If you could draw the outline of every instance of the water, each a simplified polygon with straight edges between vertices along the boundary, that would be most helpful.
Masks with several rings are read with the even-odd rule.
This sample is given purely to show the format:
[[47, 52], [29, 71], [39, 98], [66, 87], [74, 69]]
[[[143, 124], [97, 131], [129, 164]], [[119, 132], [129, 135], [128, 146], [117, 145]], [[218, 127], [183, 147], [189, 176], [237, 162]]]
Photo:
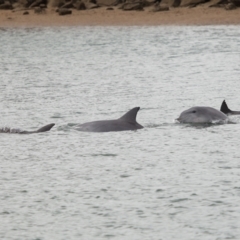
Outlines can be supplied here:
[[[27, 135], [9, 134], [1, 134], [0, 142], [0, 239], [13, 240], [119, 239], [144, 240], [150, 239], [163, 240], [173, 239], [182, 240], [202, 239], [207, 240], [240, 239], [240, 171], [239, 152], [240, 118], [234, 117], [235, 124], [230, 124], [196, 127], [174, 123], [174, 119], [184, 110], [196, 105], [209, 106], [219, 109], [224, 98], [232, 110], [240, 110], [239, 80], [240, 44], [240, 30], [238, 26], [204, 26], [200, 27], [99, 27], [0, 29], [0, 70], [1, 74], [0, 87], [0, 103], [1, 115], [0, 126], [34, 130], [53, 121], [57, 125], [48, 133]], [[87, 121], [118, 118], [130, 109], [137, 106], [141, 107], [136, 120], [146, 128], [135, 132], [90, 133], [75, 131], [73, 125]]]

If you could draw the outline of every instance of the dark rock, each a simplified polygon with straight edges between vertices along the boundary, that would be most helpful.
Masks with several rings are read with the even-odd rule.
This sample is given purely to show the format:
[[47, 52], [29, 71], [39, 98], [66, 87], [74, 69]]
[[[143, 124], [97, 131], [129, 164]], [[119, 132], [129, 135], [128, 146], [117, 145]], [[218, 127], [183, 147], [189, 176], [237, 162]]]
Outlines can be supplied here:
[[172, 3], [172, 5], [170, 6], [175, 7], [179, 7], [181, 3], [181, 0], [173, 0]]
[[72, 14], [72, 11], [68, 9], [64, 8], [60, 8], [58, 12], [60, 16], [61, 15], [65, 15]]
[[155, 5], [157, 1], [159, 4], [158, 0], [145, 0], [144, 3], [144, 7], [147, 7]]
[[58, 6], [58, 8], [62, 8], [62, 7], [65, 3], [64, 2], [60, 2]]
[[120, 4], [124, 4], [125, 2], [125, 0], [116, 0], [116, 1], [113, 6], [116, 6]]
[[77, 2], [75, 5], [75, 8], [78, 10], [86, 10], [86, 8], [85, 3], [84, 3], [80, 1], [81, 2]]
[[154, 5], [154, 3], [157, 1], [155, 0], [126, 0], [126, 3], [125, 1], [124, 5], [127, 4], [138, 4], [142, 6], [142, 7], [146, 7]]
[[181, 0], [162, 0], [161, 3], [161, 4], [165, 4], [169, 7], [179, 7], [181, 2]]
[[181, 2], [180, 6], [183, 7], [191, 7], [195, 6], [194, 7], [198, 5], [209, 1], [210, 0], [181, 0]]
[[94, 3], [91, 1], [84, 1], [84, 3], [86, 7], [86, 9], [92, 9], [100, 7], [99, 6], [99, 5]]
[[3, 5], [5, 1], [4, 0], [0, 0], [0, 6], [2, 3]]
[[96, 3], [100, 6], [116, 6], [118, 3], [118, 1], [114, 0], [97, 0]]
[[41, 0], [37, 0], [33, 2], [29, 7], [30, 8], [38, 7], [41, 3], [42, 4], [43, 1]]
[[62, 7], [65, 3], [65, 1], [63, 0], [49, 0], [48, 5], [50, 7], [56, 7], [61, 8], [61, 5]]
[[42, 10], [40, 7], [35, 7], [34, 9], [34, 13], [40, 14]]
[[140, 11], [143, 10], [144, 5], [143, 1], [139, 0], [133, 1], [135, 0], [130, 0], [132, 1], [128, 1], [122, 5], [122, 10], [127, 11], [136, 10]]
[[13, 8], [10, 2], [5, 2], [5, 3], [0, 5], [0, 9], [3, 10], [9, 10], [13, 9]]
[[181, 3], [181, 0], [174, 0], [170, 1], [171, 3], [171, 5], [169, 6], [174, 7], [179, 7]]
[[126, 3], [134, 3], [141, 2], [143, 6], [143, 7], [147, 7], [155, 5], [156, 1], [159, 1], [157, 0], [127, 0]]
[[28, 11], [24, 11], [23, 14], [24, 15], [29, 15], [29, 12]]
[[28, 4], [27, 0], [19, 0], [17, 1], [12, 4], [14, 10], [15, 9], [23, 9], [27, 8]]
[[158, 5], [159, 6], [155, 6], [152, 10], [152, 12], [166, 11], [169, 11], [169, 7], [168, 6], [164, 6]]
[[208, 3], [208, 7], [223, 7], [225, 3], [226, 4], [227, 4], [227, 0], [212, 0]]
[[236, 7], [240, 7], [240, 0], [230, 0], [229, 2], [234, 4]]
[[72, 1], [68, 2], [61, 6], [61, 8], [74, 8], [74, 6], [72, 2], [70, 2]]
[[233, 10], [237, 8], [235, 4], [233, 3], [227, 3], [229, 4], [225, 5], [225, 9], [228, 10]]
[[121, 3], [118, 7], [118, 9], [122, 9], [124, 4], [125, 3]]
[[39, 14], [46, 13], [46, 12], [45, 8], [37, 7], [34, 8], [34, 13]]

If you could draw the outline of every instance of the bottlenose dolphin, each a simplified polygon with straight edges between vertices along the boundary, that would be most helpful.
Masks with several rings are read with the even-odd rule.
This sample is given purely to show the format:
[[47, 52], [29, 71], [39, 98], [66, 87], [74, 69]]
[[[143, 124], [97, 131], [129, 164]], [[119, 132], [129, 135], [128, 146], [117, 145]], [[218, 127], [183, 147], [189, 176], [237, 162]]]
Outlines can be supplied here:
[[91, 132], [101, 132], [120, 131], [135, 130], [144, 128], [139, 124], [137, 123], [136, 118], [138, 112], [140, 108], [141, 107], [135, 107], [129, 111], [121, 117], [117, 119], [111, 120], [104, 120], [89, 122], [82, 124], [76, 126], [75, 129], [80, 131]]
[[184, 111], [180, 114], [179, 118], [175, 119], [181, 123], [195, 123], [199, 124], [206, 123], [226, 123], [228, 119], [227, 115], [220, 111], [216, 109], [209, 107], [200, 106], [196, 106]]
[[0, 133], [11, 133], [26, 134], [39, 133], [49, 131], [55, 124], [53, 123], [51, 124], [49, 124], [37, 130], [33, 131], [27, 131], [19, 129], [9, 128], [8, 127], [0, 128]]
[[240, 111], [233, 111], [229, 109], [227, 105], [225, 99], [222, 103], [220, 110], [222, 112], [227, 115], [240, 115]]

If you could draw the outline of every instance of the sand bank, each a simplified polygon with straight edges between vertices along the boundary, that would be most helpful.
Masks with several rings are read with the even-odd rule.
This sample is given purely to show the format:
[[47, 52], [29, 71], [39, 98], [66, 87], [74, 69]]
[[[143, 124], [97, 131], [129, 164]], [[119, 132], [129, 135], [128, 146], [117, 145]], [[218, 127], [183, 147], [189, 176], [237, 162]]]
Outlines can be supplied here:
[[104, 8], [82, 11], [73, 10], [72, 15], [59, 16], [55, 11], [55, 9], [47, 9], [45, 13], [39, 14], [35, 14], [33, 10], [28, 10], [29, 14], [27, 15], [23, 15], [23, 11], [4, 10], [0, 11], [0, 27], [36, 27], [43, 26], [41, 27], [52, 26], [147, 26], [170, 25], [240, 25], [240, 8], [235, 10], [227, 11], [225, 9], [219, 8], [195, 7], [197, 8], [173, 8], [165, 12], [150, 12], [150, 8], [143, 11], [123, 11], [116, 8], [113, 10], [107, 10]]

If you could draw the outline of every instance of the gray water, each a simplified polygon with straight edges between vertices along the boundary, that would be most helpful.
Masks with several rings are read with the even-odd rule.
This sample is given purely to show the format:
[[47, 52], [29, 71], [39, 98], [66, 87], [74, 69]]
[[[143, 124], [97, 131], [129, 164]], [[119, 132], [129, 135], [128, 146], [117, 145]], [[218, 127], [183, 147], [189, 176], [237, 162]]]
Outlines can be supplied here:
[[[184, 110], [196, 105], [213, 107], [218, 109], [225, 98], [231, 110], [240, 110], [240, 26], [204, 26], [200, 27], [100, 27], [0, 29], [0, 110], [1, 114], [0, 127], [9, 127], [27, 130], [34, 130], [53, 121], [57, 125], [48, 133], [25, 135], [13, 134], [0, 134], [0, 240], [19, 240], [126, 239], [135, 240], [197, 240], [240, 239], [240, 117], [234, 117], [235, 124], [230, 124], [194, 127], [175, 123], [174, 119]], [[141, 107], [136, 120], [146, 128], [137, 131], [105, 133], [89, 133], [76, 131], [73, 126], [87, 121], [118, 118], [130, 109], [137, 106]]]

